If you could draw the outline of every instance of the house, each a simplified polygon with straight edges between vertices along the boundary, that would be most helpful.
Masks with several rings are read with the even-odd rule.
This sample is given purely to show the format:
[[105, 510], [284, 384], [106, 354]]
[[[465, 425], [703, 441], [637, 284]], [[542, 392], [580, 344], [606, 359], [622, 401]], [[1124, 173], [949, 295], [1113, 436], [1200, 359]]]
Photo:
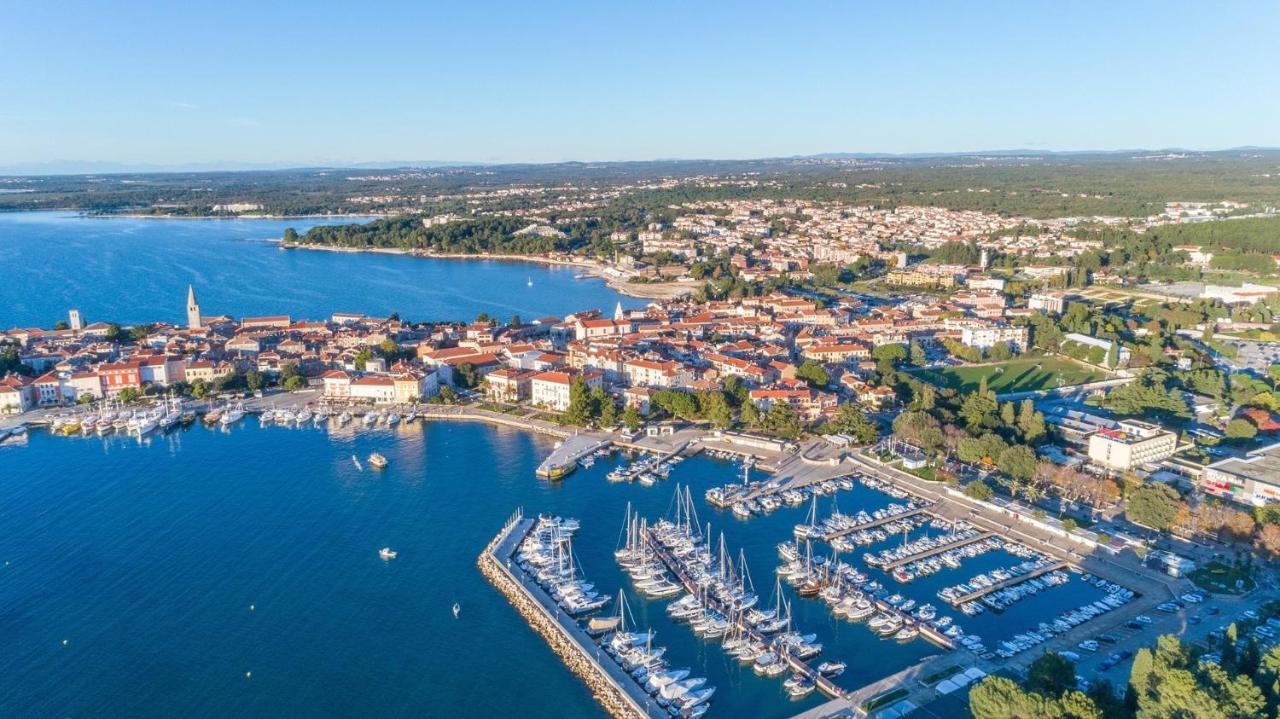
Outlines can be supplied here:
[[119, 362], [104, 363], [98, 367], [98, 373], [102, 378], [102, 382], [106, 396], [113, 397], [125, 389], [140, 389], [142, 385], [141, 372], [141, 363], [138, 359]]
[[502, 368], [489, 373], [486, 377], [484, 388], [486, 397], [494, 401], [505, 402], [519, 402], [531, 398], [531, 379], [538, 373], [531, 371], [514, 368]]
[[601, 388], [603, 384], [602, 372], [588, 370], [580, 375], [564, 371], [546, 371], [535, 375], [530, 380], [530, 391], [533, 404], [558, 411], [567, 410], [570, 404], [570, 393], [572, 382], [577, 376], [581, 376], [589, 389]]
[[351, 397], [351, 378], [345, 371], [339, 370], [330, 370], [321, 376], [323, 387], [323, 397], [330, 399], [346, 399]]
[[652, 398], [655, 391], [647, 387], [630, 387], [623, 391], [624, 406], [629, 407], [633, 407], [642, 415], [646, 415], [650, 412]]
[[623, 370], [630, 385], [661, 388], [669, 389], [688, 385], [690, 381], [690, 375], [680, 363], [672, 360], [658, 361], [639, 359], [633, 359], [625, 362], [623, 366]]
[[36, 400], [34, 388], [30, 380], [19, 375], [12, 373], [0, 379], [0, 414], [18, 414], [26, 411], [36, 405]]

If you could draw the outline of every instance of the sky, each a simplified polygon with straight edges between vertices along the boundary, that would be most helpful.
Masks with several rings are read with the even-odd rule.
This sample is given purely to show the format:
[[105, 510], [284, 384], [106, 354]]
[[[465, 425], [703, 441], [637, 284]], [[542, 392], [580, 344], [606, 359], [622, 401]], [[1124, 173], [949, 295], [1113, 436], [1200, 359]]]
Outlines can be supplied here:
[[1024, 148], [1042, 150], [1165, 148], [1217, 149], [1247, 145], [1280, 146], [1280, 42], [1280, 1], [1207, 4], [1175, 2], [693, 2], [335, 2], [35, 2], [0, 0], [0, 167], [78, 161], [161, 166], [312, 165], [397, 161], [531, 162], [774, 157], [836, 152], [928, 153]]

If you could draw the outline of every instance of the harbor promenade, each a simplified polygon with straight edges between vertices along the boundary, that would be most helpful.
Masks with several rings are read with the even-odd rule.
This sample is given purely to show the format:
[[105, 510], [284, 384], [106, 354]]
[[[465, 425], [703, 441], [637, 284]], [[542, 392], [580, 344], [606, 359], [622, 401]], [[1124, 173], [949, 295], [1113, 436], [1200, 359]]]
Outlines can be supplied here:
[[482, 574], [503, 593], [515, 608], [548, 643], [569, 669], [582, 678], [602, 707], [616, 719], [662, 719], [668, 715], [641, 689], [638, 684], [604, 653], [571, 616], [562, 611], [538, 583], [511, 560], [516, 550], [535, 525], [535, 520], [517, 513], [479, 556], [478, 565]]

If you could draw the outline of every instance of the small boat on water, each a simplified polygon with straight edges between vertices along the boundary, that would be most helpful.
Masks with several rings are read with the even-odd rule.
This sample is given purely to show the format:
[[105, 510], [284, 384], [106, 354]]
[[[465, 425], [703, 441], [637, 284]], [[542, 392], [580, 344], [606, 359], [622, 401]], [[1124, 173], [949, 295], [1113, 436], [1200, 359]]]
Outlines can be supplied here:
[[377, 452], [374, 452], [367, 458], [370, 465], [378, 469], [384, 468], [388, 465], [388, 461], [385, 456]]
[[847, 667], [846, 663], [839, 661], [829, 661], [821, 663], [817, 668], [819, 673], [824, 676], [831, 677], [836, 677], [843, 673]]
[[351, 457], [352, 460], [357, 469], [363, 471], [363, 466], [357, 456], [353, 454]]
[[385, 547], [379, 550], [379, 557], [384, 560], [389, 561], [395, 559], [397, 556], [397, 552], [393, 550], [388, 547]]
[[459, 616], [461, 607], [458, 603], [453, 603], [452, 609], [453, 615], [455, 619]]

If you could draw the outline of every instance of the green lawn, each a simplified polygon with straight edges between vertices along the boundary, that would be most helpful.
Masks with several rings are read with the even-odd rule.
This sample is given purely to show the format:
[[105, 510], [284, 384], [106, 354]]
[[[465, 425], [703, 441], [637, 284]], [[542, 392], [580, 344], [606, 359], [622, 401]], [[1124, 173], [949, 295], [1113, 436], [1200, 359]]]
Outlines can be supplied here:
[[990, 388], [1001, 394], [1054, 388], [1080, 384], [1105, 379], [1106, 375], [1101, 371], [1066, 358], [1058, 357], [1015, 358], [1009, 361], [981, 365], [923, 369], [911, 371], [919, 378], [938, 386], [963, 391], [977, 390], [984, 375]]
[[[1256, 585], [1253, 579], [1245, 572], [1235, 567], [1213, 562], [1194, 570], [1188, 577], [1198, 586], [1210, 592], [1221, 594], [1240, 594], [1252, 590]], [[1236, 588], [1237, 581], [1242, 582], [1242, 587]]]

